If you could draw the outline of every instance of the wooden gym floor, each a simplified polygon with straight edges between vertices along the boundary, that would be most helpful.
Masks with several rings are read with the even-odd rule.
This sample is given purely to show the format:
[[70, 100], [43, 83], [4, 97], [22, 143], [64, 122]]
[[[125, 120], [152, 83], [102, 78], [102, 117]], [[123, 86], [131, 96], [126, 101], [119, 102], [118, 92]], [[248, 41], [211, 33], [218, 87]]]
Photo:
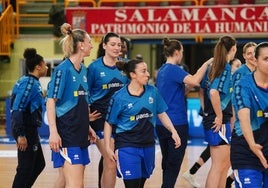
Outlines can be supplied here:
[[[14, 143], [10, 143], [0, 142], [0, 188], [7, 188], [11, 187], [12, 183], [15, 173], [17, 163], [16, 152], [16, 146]], [[44, 170], [38, 178], [33, 187], [34, 188], [52, 188], [55, 180], [58, 174], [57, 169], [53, 169], [51, 159], [51, 152], [48, 144], [45, 141], [42, 146], [46, 161], [46, 166]], [[190, 144], [187, 148], [186, 154], [181, 168], [181, 172], [177, 180], [175, 188], [191, 188], [192, 186], [185, 180], [180, 175], [189, 168], [198, 158], [201, 153], [206, 146], [202, 143], [202, 139], [200, 139], [197, 144]], [[85, 174], [85, 188], [97, 188], [98, 170], [98, 164], [100, 155], [97, 149], [96, 145], [91, 145], [89, 148], [91, 163], [86, 167]], [[156, 166], [154, 171], [151, 177], [146, 181], [145, 188], [160, 188], [161, 184], [161, 152], [159, 146], [160, 145], [156, 145]], [[210, 164], [210, 159], [205, 165], [200, 168], [196, 175], [197, 180], [204, 188], [207, 174]], [[117, 179], [116, 188], [124, 188], [123, 184], [122, 179]]]

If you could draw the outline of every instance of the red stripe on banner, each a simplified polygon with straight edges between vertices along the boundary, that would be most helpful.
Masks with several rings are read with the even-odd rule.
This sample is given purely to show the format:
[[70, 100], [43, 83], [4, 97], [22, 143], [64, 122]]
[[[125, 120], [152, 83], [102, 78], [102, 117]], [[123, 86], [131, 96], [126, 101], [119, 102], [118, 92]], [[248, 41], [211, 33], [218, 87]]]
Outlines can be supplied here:
[[188, 37], [192, 38], [197, 35], [208, 36], [220, 35], [230, 33], [240, 37], [260, 37], [267, 36], [268, 28], [268, 5], [239, 5], [235, 6], [227, 5], [223, 5], [219, 6], [190, 6], [182, 7], [178, 6], [162, 7], [116, 7], [118, 8], [110, 7], [86, 8], [84, 7], [66, 8], [66, 18], [68, 23], [72, 24], [74, 28], [79, 28], [84, 29], [89, 33], [93, 35], [103, 35], [109, 32], [114, 32], [122, 35], [134, 37], [149, 37], [178, 36]]

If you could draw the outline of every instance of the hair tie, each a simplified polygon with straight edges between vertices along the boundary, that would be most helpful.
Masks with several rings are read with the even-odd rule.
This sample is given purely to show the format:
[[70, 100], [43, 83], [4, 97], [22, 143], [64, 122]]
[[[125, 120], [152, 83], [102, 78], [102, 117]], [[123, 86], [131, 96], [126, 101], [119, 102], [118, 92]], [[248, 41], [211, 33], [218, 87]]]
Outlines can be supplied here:
[[71, 28], [68, 28], [67, 30], [67, 34], [70, 35], [72, 34], [72, 32]]

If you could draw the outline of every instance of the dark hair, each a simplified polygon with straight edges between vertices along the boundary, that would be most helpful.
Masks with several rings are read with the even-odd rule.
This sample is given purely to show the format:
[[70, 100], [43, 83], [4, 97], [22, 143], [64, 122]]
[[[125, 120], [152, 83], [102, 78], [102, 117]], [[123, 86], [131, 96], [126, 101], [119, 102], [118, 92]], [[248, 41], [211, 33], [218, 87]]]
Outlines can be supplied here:
[[130, 74], [132, 71], [134, 74], [136, 67], [136, 65], [145, 61], [134, 59], [132, 59], [127, 62], [127, 63], [120, 61], [117, 62], [116, 65], [118, 69], [123, 71], [127, 76], [130, 80], [131, 79]]
[[105, 55], [105, 51], [103, 47], [103, 43], [102, 40], [99, 44], [97, 54], [97, 58], [101, 57]]
[[72, 30], [71, 25], [67, 23], [64, 23], [61, 27], [61, 31], [62, 33], [65, 37], [61, 40], [62, 48], [65, 57], [70, 57], [70, 55], [74, 54], [77, 52], [77, 48], [78, 42], [84, 42], [84, 40], [86, 36], [87, 32], [81, 29], [76, 29]]
[[211, 81], [213, 80], [221, 74], [224, 69], [226, 62], [227, 64], [226, 59], [227, 55], [233, 46], [236, 45], [236, 41], [234, 37], [226, 35], [227, 36], [220, 37], [214, 49], [214, 58], [213, 63], [209, 72], [209, 80]]
[[120, 38], [122, 42], [126, 42], [127, 50], [131, 49], [130, 48], [130, 40], [122, 36], [120, 36]]
[[25, 63], [27, 68], [29, 72], [33, 72], [35, 68], [36, 65], [40, 65], [44, 60], [42, 56], [38, 54], [37, 53], [36, 49], [34, 48], [26, 48], [23, 55], [25, 59]]
[[261, 49], [264, 48], [268, 47], [268, 42], [262, 42], [258, 44], [255, 49], [255, 55], [254, 55], [256, 59], [258, 59], [260, 52]]
[[135, 58], [135, 59], [143, 61], [141, 60], [143, 60], [143, 56], [141, 54], [137, 54]]
[[103, 44], [107, 44], [109, 42], [110, 38], [115, 37], [119, 38], [121, 39], [119, 35], [115, 33], [111, 32], [107, 33], [107, 34], [103, 36], [102, 40], [99, 45], [98, 51], [97, 52], [97, 56], [98, 58], [104, 56], [105, 54], [105, 50], [103, 48]]
[[119, 38], [121, 37], [117, 34], [112, 32], [107, 33], [104, 37], [103, 35], [102, 41], [105, 45], [106, 44], [109, 42], [110, 38], [115, 37]]
[[180, 41], [176, 40], [169, 40], [168, 38], [164, 38], [163, 41], [164, 49], [164, 53], [165, 57], [169, 57], [172, 56], [175, 51], [175, 50], [179, 50], [179, 52], [182, 48], [182, 43]]

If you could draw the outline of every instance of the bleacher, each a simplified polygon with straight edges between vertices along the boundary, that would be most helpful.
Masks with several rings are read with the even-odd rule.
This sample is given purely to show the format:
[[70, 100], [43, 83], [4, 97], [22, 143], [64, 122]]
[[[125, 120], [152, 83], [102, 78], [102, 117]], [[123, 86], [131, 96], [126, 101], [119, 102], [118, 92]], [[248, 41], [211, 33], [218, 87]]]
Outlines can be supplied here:
[[140, 7], [147, 6], [182, 6], [197, 5], [199, 4], [198, 0], [165, 0], [167, 1], [160, 0], [146, 0], [148, 1], [140, 0], [100, 0], [97, 2], [97, 6], [99, 7], [110, 6], [114, 7], [115, 6], [119, 7], [126, 6], [136, 6]]
[[16, 9], [16, 34], [19, 35], [21, 31], [19, 30], [22, 28], [51, 28], [53, 24], [49, 24], [48, 21], [49, 15], [49, 11], [52, 5], [57, 3], [57, 1], [55, 0], [17, 0]]
[[[49, 13], [51, 7], [56, 4], [62, 6], [66, 7], [75, 6], [100, 7], [107, 6], [117, 7], [128, 6], [178, 6], [201, 5], [214, 5], [229, 4], [233, 5], [238, 4], [267, 4], [267, 0], [164, 0], [104, 0], [17, 0], [16, 8], [14, 7], [16, 13], [15, 20], [16, 30], [17, 37], [25, 28], [29, 28], [40, 29], [50, 28], [53, 26], [48, 23]], [[8, 0], [5, 0], [1, 2], [4, 10], [6, 6], [7, 8]], [[28, 33], [30, 30], [28, 29]]]
[[0, 23], [0, 61], [3, 62], [9, 62], [9, 58], [14, 41], [15, 37], [14, 28], [13, 9], [8, 0], [6, 0], [2, 1], [3, 5], [2, 4], [3, 10], [3, 12], [1, 12]]
[[11, 6], [10, 0], [1, 0], [3, 9], [1, 13], [0, 25], [1, 29], [0, 52], [0, 61], [2, 57], [8, 57], [14, 40], [14, 36], [19, 37], [21, 33], [37, 34], [50, 33], [53, 27], [53, 24], [49, 24], [49, 12], [52, 6], [56, 6], [64, 8], [69, 7], [77, 6], [96, 7], [105, 7], [109, 6], [113, 7], [132, 6], [137, 6], [141, 7], [148, 6], [200, 6], [217, 5], [256, 4], [267, 4], [267, 0], [17, 0], [16, 7]]

